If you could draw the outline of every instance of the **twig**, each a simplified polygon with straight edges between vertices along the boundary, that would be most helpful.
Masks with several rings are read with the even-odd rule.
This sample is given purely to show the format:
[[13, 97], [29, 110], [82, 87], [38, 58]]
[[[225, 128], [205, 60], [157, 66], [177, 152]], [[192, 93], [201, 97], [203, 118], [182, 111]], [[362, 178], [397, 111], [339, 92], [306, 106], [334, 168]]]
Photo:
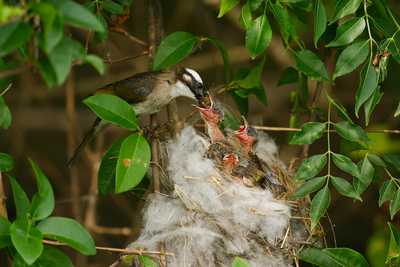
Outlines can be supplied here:
[[243, 182], [241, 182], [236, 185], [230, 188], [219, 195], [213, 198], [214, 199], [215, 199], [223, 195], [229, 191], [233, 189], [238, 186], [243, 184]]
[[0, 95], [1, 96], [2, 96], [11, 88], [12, 84], [11, 82], [7, 87]]
[[0, 72], [0, 79], [6, 78], [6, 77], [15, 75], [20, 74], [33, 67], [35, 65], [31, 63], [28, 63], [28, 64], [20, 66], [21, 67], [17, 68], [11, 70]]
[[149, 54], [149, 51], [144, 51], [140, 53], [140, 54], [129, 56], [122, 58], [114, 60], [110, 59], [103, 60], [104, 63], [108, 63], [111, 64], [124, 61], [138, 58], [139, 57], [144, 56]]

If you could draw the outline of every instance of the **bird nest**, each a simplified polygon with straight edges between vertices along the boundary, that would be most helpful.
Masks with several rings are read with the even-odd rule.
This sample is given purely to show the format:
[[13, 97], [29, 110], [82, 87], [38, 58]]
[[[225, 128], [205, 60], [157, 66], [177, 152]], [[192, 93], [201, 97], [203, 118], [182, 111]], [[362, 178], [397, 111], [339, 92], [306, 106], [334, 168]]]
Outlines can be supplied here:
[[[161, 193], [148, 195], [146, 206], [143, 210], [143, 227], [139, 237], [129, 248], [140, 248], [146, 250], [159, 250], [159, 243], [163, 242], [167, 252], [172, 252], [175, 256], [166, 256], [167, 266], [232, 266], [232, 262], [236, 256], [246, 259], [251, 266], [292, 266], [297, 263], [297, 255], [302, 246], [310, 242], [312, 234], [309, 228], [308, 207], [310, 202], [306, 199], [294, 200], [287, 199], [298, 187], [292, 184], [294, 173], [293, 163], [286, 167], [276, 158], [277, 147], [266, 134], [262, 134], [256, 152], [258, 156], [267, 161], [285, 189], [284, 193], [275, 197], [271, 191], [245, 186], [241, 181], [221, 170], [212, 160], [205, 157], [207, 142], [191, 127], [185, 127], [177, 140], [167, 142], [162, 146], [164, 183], [166, 189]], [[133, 265], [140, 263], [133, 261]]]

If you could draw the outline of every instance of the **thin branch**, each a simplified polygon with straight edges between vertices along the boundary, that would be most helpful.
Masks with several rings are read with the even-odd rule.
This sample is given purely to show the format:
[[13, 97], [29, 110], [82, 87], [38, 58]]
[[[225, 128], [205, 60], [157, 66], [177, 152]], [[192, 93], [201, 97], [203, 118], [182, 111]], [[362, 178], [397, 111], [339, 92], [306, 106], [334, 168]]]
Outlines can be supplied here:
[[12, 84], [11, 82], [7, 87], [0, 95], [1, 96], [2, 96], [11, 88]]
[[20, 66], [21, 67], [10, 70], [2, 72], [0, 72], [0, 79], [6, 78], [6, 77], [15, 75], [20, 74], [33, 67], [35, 65], [32, 63], [28, 63], [28, 64]]
[[122, 58], [114, 60], [110, 59], [103, 60], [104, 63], [108, 63], [111, 64], [124, 61], [138, 58], [139, 57], [144, 56], [149, 54], [149, 51], [144, 51], [140, 53], [140, 54], [129, 56]]

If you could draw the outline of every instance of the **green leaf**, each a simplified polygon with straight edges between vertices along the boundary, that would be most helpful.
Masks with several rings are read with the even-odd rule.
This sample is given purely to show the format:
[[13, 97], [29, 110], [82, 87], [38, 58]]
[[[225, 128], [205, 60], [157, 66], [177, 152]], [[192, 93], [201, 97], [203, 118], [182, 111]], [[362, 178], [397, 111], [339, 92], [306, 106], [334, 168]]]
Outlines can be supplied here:
[[139, 258], [141, 263], [143, 263], [144, 267], [157, 267], [157, 263], [156, 265], [155, 261], [152, 260], [145, 256], [140, 255]]
[[241, 114], [242, 115], [246, 117], [248, 116], [248, 108], [249, 110], [248, 103], [248, 98], [243, 98], [238, 96], [238, 95], [234, 92], [238, 90], [229, 90], [224, 92], [227, 94], [233, 99]]
[[[111, 1], [107, 1], [103, 7], [103, 9], [104, 9], [112, 13], [117, 14], [126, 14], [129, 13], [125, 11], [122, 6], [116, 3]], [[104, 1], [100, 1], [100, 2], [102, 5]]]
[[33, 196], [30, 212], [32, 219], [36, 221], [42, 220], [46, 218], [53, 212], [55, 204], [54, 196], [52, 188], [50, 183], [36, 164], [36, 163], [29, 159], [34, 170], [38, 185], [38, 192]]
[[323, 252], [339, 264], [344, 267], [369, 267], [368, 263], [367, 262], [363, 256], [359, 253], [351, 249], [347, 248], [325, 248], [327, 249], [323, 249]]
[[[2, 126], [5, 130], [6, 128], [7, 130], [11, 123], [11, 115], [10, 111], [8, 107], [5, 103], [4, 100], [0, 94], [0, 126]], [[1, 164], [0, 166], [1, 168]]]
[[37, 61], [36, 60], [36, 65], [39, 69], [43, 79], [45, 81], [48, 88], [51, 88], [57, 85], [56, 74], [51, 64], [48, 59], [49, 58], [44, 58]]
[[390, 20], [389, 19], [375, 18], [374, 17], [373, 22], [374, 24], [381, 33], [387, 38], [392, 38], [392, 34], [393, 36], [395, 34], [397, 30], [395, 26], [391, 24]]
[[0, 170], [1, 172], [5, 172], [10, 171], [13, 167], [14, 165], [13, 158], [9, 155], [5, 153], [0, 153]]
[[246, 38], [245, 36], [246, 43], [246, 47], [250, 54], [253, 59], [267, 48], [271, 42], [272, 38], [272, 31], [267, 17], [264, 13], [252, 22], [246, 33]]
[[383, 95], [384, 94], [379, 92], [380, 87], [378, 85], [373, 95], [365, 102], [364, 106], [366, 121], [366, 125], [368, 125], [370, 116], [372, 112], [375, 107], [380, 101]]
[[53, 50], [48, 56], [49, 61], [51, 64], [54, 70], [56, 75], [57, 85], [60, 86], [63, 84], [68, 76], [71, 69], [72, 63], [72, 57], [69, 52], [68, 48], [64, 42], [60, 42]]
[[235, 257], [235, 258], [232, 264], [232, 267], [251, 267], [247, 262], [247, 261], [242, 258], [238, 257]]
[[326, 154], [319, 154], [311, 157], [304, 162], [299, 168], [297, 172], [296, 178], [294, 179], [293, 183], [295, 183], [302, 180], [306, 180], [310, 179], [314, 177], [320, 172], [327, 162], [327, 158]]
[[314, 192], [322, 187], [326, 180], [326, 177], [315, 177], [304, 183], [299, 186], [291, 197], [289, 197], [289, 199], [300, 198], [305, 197], [305, 196]]
[[369, 53], [369, 41], [364, 41], [366, 42], [361, 42], [355, 43], [346, 48], [340, 55], [337, 61], [336, 67], [335, 71], [333, 75], [333, 81], [337, 77], [341, 76], [350, 72], [357, 68], [362, 62], [364, 62]]
[[371, 184], [373, 175], [374, 173], [374, 169], [372, 165], [369, 161], [367, 157], [366, 157], [358, 163], [357, 166], [360, 173], [360, 179], [354, 179], [353, 183], [357, 193], [359, 195]]
[[12, 242], [15, 248], [20, 255], [28, 265], [32, 264], [38, 259], [41, 254], [43, 250], [43, 246], [42, 242], [43, 236], [41, 232], [37, 229], [33, 227], [30, 227], [26, 221], [16, 219], [10, 227], [10, 231]]
[[118, 0], [126, 6], [130, 7], [132, 5], [133, 1], [134, 0]]
[[332, 183], [337, 189], [341, 195], [347, 196], [362, 201], [362, 200], [360, 196], [356, 191], [354, 187], [348, 182], [344, 179], [332, 176]]
[[338, 27], [336, 37], [333, 41], [326, 45], [326, 47], [330, 47], [337, 46], [346, 45], [350, 43], [362, 33], [365, 28], [366, 23], [365, 22], [364, 17], [360, 17], [362, 18], [356, 18], [350, 19], [345, 22]]
[[[302, 22], [309, 27], [312, 27], [309, 21], [308, 20], [307, 14], [304, 10], [300, 8], [295, 5], [292, 5], [291, 7], [293, 12], [301, 22]], [[314, 12], [314, 9], [313, 10]]]
[[389, 19], [388, 15], [387, 14], [385, 6], [381, 1], [382, 0], [370, 0], [377, 8], [379, 12], [385, 19]]
[[390, 230], [390, 240], [388, 252], [387, 257], [385, 263], [392, 266], [396, 266], [400, 256], [399, 238], [396, 230], [394, 226], [389, 222], [388, 223]]
[[160, 69], [169, 67], [178, 63], [179, 62], [190, 53], [194, 46], [199, 40], [199, 38], [189, 33], [180, 31], [169, 34], [161, 43], [158, 49], [154, 59], [153, 71], [156, 71]]
[[333, 161], [337, 167], [338, 167], [342, 170], [349, 173], [354, 176], [358, 178], [360, 178], [360, 174], [358, 169], [356, 165], [352, 161], [351, 159], [346, 156], [339, 154], [333, 153], [332, 151]]
[[267, 97], [264, 89], [261, 83], [259, 82], [256, 86], [247, 90], [256, 96], [258, 100], [264, 104], [264, 106], [267, 106]]
[[333, 124], [334, 128], [340, 136], [351, 141], [358, 142], [362, 141], [367, 142], [372, 142], [368, 137], [365, 132], [360, 126], [346, 121], [342, 121], [342, 122]]
[[10, 229], [11, 223], [11, 222], [4, 217], [2, 216], [0, 216], [0, 248], [2, 248], [13, 245], [12, 244], [12, 242], [9, 227]]
[[395, 35], [393, 37], [393, 41], [390, 45], [389, 48], [392, 53], [393, 58], [399, 63], [400, 63], [400, 34], [398, 30]]
[[362, 104], [363, 104], [374, 94], [377, 84], [377, 73], [374, 66], [372, 64], [372, 58], [371, 60], [367, 61], [362, 69], [360, 73], [360, 84], [358, 90], [356, 94], [356, 102], [355, 113], [358, 118], [358, 112]]
[[16, 205], [17, 219], [19, 220], [23, 220], [27, 222], [28, 218], [27, 214], [29, 213], [30, 209], [30, 202], [26, 194], [15, 179], [12, 177], [8, 175], [12, 187], [14, 199], [15, 207]]
[[299, 72], [294, 68], [292, 67], [287, 67], [289, 68], [285, 69], [280, 78], [277, 85], [278, 87], [282, 85], [294, 83], [297, 83], [298, 79]]
[[372, 162], [373, 163], [379, 166], [386, 167], [387, 167], [387, 166], [380, 157], [379, 157], [375, 155], [368, 154], [368, 157]]
[[400, 157], [396, 155], [387, 154], [385, 153], [381, 153], [382, 156], [385, 161], [390, 163], [394, 165], [392, 166], [395, 166], [398, 171], [400, 171]]
[[339, 1], [336, 6], [333, 16], [332, 20], [331, 20], [330, 24], [332, 24], [339, 19], [343, 18], [343, 17], [353, 13], [357, 10], [360, 5], [361, 1], [362, 0], [339, 0]]
[[225, 46], [222, 42], [217, 39], [213, 37], [208, 37], [207, 39], [214, 43], [218, 48], [220, 51], [224, 64], [225, 73], [226, 79], [226, 84], [228, 84], [230, 80], [230, 71], [229, 56], [228, 52]]
[[326, 13], [322, 0], [317, 0], [315, 4], [314, 15], [314, 41], [315, 47], [317, 47], [317, 43], [320, 38], [325, 31], [326, 30], [327, 18]]
[[218, 18], [220, 18], [225, 14], [236, 6], [240, 1], [241, 0], [221, 0], [220, 7], [220, 12], [219, 10]]
[[324, 131], [326, 128], [326, 123], [312, 122], [308, 123], [303, 124], [301, 131], [296, 133], [293, 138], [293, 140], [289, 143], [292, 144], [302, 145], [305, 144], [309, 144], [313, 143], [316, 139], [318, 139], [322, 136]]
[[350, 141], [346, 139], [343, 139], [341, 144], [340, 151], [341, 154], [345, 154], [350, 152], [362, 150], [368, 150], [366, 147], [357, 142]]
[[266, 53], [259, 64], [259, 65], [252, 69], [248, 75], [244, 79], [239, 82], [239, 86], [242, 88], [248, 89], [253, 88], [259, 84], [262, 74], [262, 72], [266, 58]]
[[84, 61], [92, 65], [99, 73], [99, 74], [104, 75], [105, 69], [104, 63], [102, 59], [101, 58], [94, 54], [90, 54], [85, 57]]
[[[97, 34], [99, 38], [103, 45], [105, 45], [106, 40], [108, 36], [109, 31], [108, 30], [108, 25], [106, 20], [102, 14], [100, 13], [98, 13], [97, 18], [101, 24], [106, 30], [103, 32], [97, 32]], [[112, 1], [108, 1], [107, 3], [111, 2]]]
[[238, 121], [234, 115], [232, 115], [232, 113], [228, 111], [225, 111], [225, 120], [224, 122], [220, 124], [220, 129], [222, 130], [226, 128], [227, 127], [230, 129], [234, 130], [238, 130], [241, 128]]
[[150, 163], [150, 158], [151, 154], [149, 145], [142, 135], [138, 134], [133, 134], [126, 138], [121, 147], [120, 153], [117, 164], [115, 193], [118, 194], [129, 190], [138, 185], [146, 173]]
[[313, 199], [311, 203], [310, 215], [311, 221], [311, 230], [313, 230], [316, 225], [317, 224], [319, 219], [324, 215], [327, 208], [328, 207], [331, 200], [331, 195], [329, 189], [328, 184], [322, 189], [321, 189]]
[[287, 10], [286, 10], [279, 6], [274, 4], [275, 3], [270, 2], [270, 8], [276, 20], [279, 22], [280, 26], [284, 28], [287, 33], [298, 39], [299, 38], [296, 33], [296, 28]]
[[384, 203], [388, 200], [391, 199], [396, 189], [396, 186], [392, 180], [387, 180], [389, 181], [384, 182], [382, 186], [379, 191], [380, 195], [379, 200], [379, 207], [381, 207], [383, 203]]
[[296, 52], [295, 51], [294, 56], [297, 62], [297, 69], [302, 72], [310, 78], [319, 81], [323, 82], [324, 81], [329, 82], [333, 84], [332, 80], [330, 79], [327, 71], [326, 68], [319, 58], [312, 52], [308, 50], [304, 50], [302, 51]]
[[0, 27], [0, 58], [10, 53], [15, 50], [19, 46], [26, 42], [30, 38], [33, 33], [33, 29], [31, 25], [20, 20], [13, 22], [4, 25], [4, 26]]
[[250, 7], [251, 12], [252, 12], [256, 11], [259, 7], [264, 1], [265, 0], [248, 0]]
[[83, 7], [81, 5], [71, 1], [61, 1], [59, 2], [53, 2], [58, 6], [63, 17], [65, 23], [75, 27], [86, 29], [90, 29], [97, 32], [102, 32], [106, 31], [106, 30], [96, 17], [89, 11]]
[[94, 95], [82, 101], [87, 105], [102, 119], [108, 122], [116, 124], [122, 127], [132, 131], [139, 129], [135, 113], [131, 106], [127, 102], [120, 98], [116, 96], [105, 94], [101, 94], [97, 95]]
[[318, 266], [327, 267], [340, 267], [340, 265], [339, 265], [324, 253], [321, 249], [313, 247], [304, 247], [300, 250], [299, 255], [300, 259], [306, 262], [311, 263]]
[[400, 101], [397, 109], [394, 115], [394, 117], [397, 117], [400, 113]]
[[252, 17], [251, 13], [250, 8], [249, 2], [246, 2], [246, 3], [242, 8], [241, 14], [238, 20], [239, 24], [246, 30], [249, 28], [251, 23]]
[[98, 173], [98, 193], [101, 198], [108, 194], [111, 190], [115, 188], [115, 176], [118, 158], [122, 144], [126, 138], [126, 137], [119, 139], [112, 144], [103, 157]]
[[62, 242], [84, 254], [85, 255], [92, 255], [96, 254], [95, 244], [91, 236], [84, 227], [74, 220], [69, 218], [57, 217], [49, 217], [42, 221], [37, 225], [37, 229], [38, 229], [42, 232], [44, 237]]
[[46, 246], [45, 245], [43, 252], [37, 260], [34, 266], [47, 267], [72, 267], [74, 266], [70, 259], [64, 253], [57, 249], [52, 247]]
[[70, 38], [64, 37], [62, 41], [64, 42], [68, 49], [71, 56], [76, 59], [83, 60], [86, 58], [86, 53], [85, 49], [82, 44]]

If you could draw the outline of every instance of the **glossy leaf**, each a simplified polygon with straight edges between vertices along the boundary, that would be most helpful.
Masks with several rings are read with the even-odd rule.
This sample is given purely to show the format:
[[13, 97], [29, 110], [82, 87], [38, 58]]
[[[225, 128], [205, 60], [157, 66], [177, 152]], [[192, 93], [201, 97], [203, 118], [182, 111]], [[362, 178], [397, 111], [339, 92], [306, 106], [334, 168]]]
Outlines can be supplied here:
[[397, 29], [396, 28], [394, 25], [392, 25], [389, 19], [378, 18], [374, 18], [373, 21], [374, 24], [383, 35], [387, 38], [391, 38], [395, 33]]
[[226, 79], [226, 84], [228, 84], [230, 80], [230, 72], [229, 55], [227, 49], [223, 43], [217, 39], [213, 37], [208, 37], [207, 39], [214, 43], [218, 48], [220, 51], [224, 64], [225, 73]]
[[340, 55], [337, 61], [336, 67], [335, 71], [333, 75], [333, 81], [337, 77], [344, 75], [352, 71], [358, 67], [361, 63], [365, 61], [369, 53], [369, 41], [364, 41], [366, 42], [361, 42], [355, 43], [346, 48]]
[[64, 42], [60, 42], [53, 50], [48, 56], [49, 61], [55, 71], [57, 84], [59, 86], [63, 84], [68, 76], [70, 72], [72, 64], [72, 57], [69, 52], [68, 48]]
[[80, 43], [70, 38], [64, 37], [62, 41], [64, 42], [67, 47], [72, 58], [76, 59], [83, 60], [87, 57], [86, 52], [84, 46]]
[[75, 27], [91, 30], [99, 32], [104, 32], [106, 30], [96, 17], [90, 12], [79, 4], [72, 1], [62, 1], [58, 2], [55, 2], [59, 8], [62, 15], [65, 23]]
[[248, 98], [243, 98], [238, 96], [235, 92], [237, 90], [229, 90], [224, 92], [227, 94], [233, 99], [241, 114], [242, 115], [246, 117], [248, 116], [249, 105], [248, 104]]
[[326, 47], [330, 47], [337, 46], [346, 45], [350, 43], [362, 33], [365, 28], [366, 23], [365, 22], [364, 17], [360, 17], [362, 18], [356, 18], [350, 19], [345, 22], [338, 27], [336, 37], [333, 41], [326, 45]]
[[400, 101], [397, 109], [394, 115], [394, 117], [397, 117], [400, 113]]
[[393, 58], [399, 63], [400, 63], [400, 33], [397, 31], [395, 35], [393, 37], [393, 43], [392, 41], [389, 48], [392, 53]]
[[314, 41], [315, 47], [317, 47], [317, 43], [320, 38], [325, 31], [326, 30], [327, 18], [326, 13], [322, 0], [318, 0], [315, 2], [314, 17]]
[[314, 247], [304, 247], [300, 250], [299, 255], [300, 259], [311, 264], [323, 267], [340, 267], [340, 265], [339, 265], [324, 253], [321, 249]]
[[354, 179], [353, 183], [355, 189], [359, 196], [371, 183], [374, 172], [374, 169], [372, 165], [369, 161], [367, 157], [366, 157], [357, 164], [358, 169], [360, 173], [360, 179]]
[[115, 178], [117, 163], [120, 151], [122, 144], [126, 138], [126, 137], [119, 139], [112, 144], [103, 157], [98, 173], [98, 193], [101, 198], [107, 194], [113, 189], [115, 188]]
[[313, 230], [316, 225], [321, 217], [324, 215], [327, 208], [328, 207], [331, 200], [331, 196], [328, 185], [327, 184], [324, 188], [319, 191], [313, 199], [311, 203], [310, 215], [311, 221], [311, 230]]
[[311, 123], [307, 123], [303, 124], [301, 131], [296, 133], [293, 138], [293, 140], [289, 143], [292, 144], [302, 145], [305, 144], [309, 144], [313, 143], [316, 139], [318, 139], [322, 136], [324, 131], [326, 128], [326, 123], [312, 122]]
[[379, 206], [380, 206], [388, 200], [391, 199], [396, 189], [396, 186], [392, 180], [387, 180], [389, 181], [384, 182], [382, 186], [379, 191], [380, 195], [379, 200]]
[[92, 54], [90, 54], [85, 57], [84, 61], [92, 65], [99, 73], [99, 74], [103, 75], [105, 71], [105, 67], [102, 59], [96, 55]]
[[346, 139], [343, 139], [341, 144], [340, 151], [341, 154], [345, 154], [350, 152], [362, 150], [367, 150], [369, 149], [357, 142], [350, 141]]
[[145, 256], [140, 255], [139, 258], [141, 263], [143, 263], [143, 266], [146, 267], [157, 267], [157, 263], [156, 265], [155, 261], [152, 260]]
[[5, 172], [10, 171], [13, 167], [14, 165], [13, 158], [9, 155], [5, 153], [0, 153], [0, 170], [1, 172]]
[[233, 259], [232, 267], [251, 267], [247, 262], [247, 261], [242, 258], [238, 257], [235, 257], [234, 261]]
[[351, 141], [358, 142], [362, 141], [367, 142], [372, 142], [368, 137], [365, 132], [360, 126], [346, 121], [342, 121], [342, 122], [334, 124], [334, 128], [340, 136]]
[[[103, 27], [107, 29], [103, 32], [97, 32], [97, 36], [98, 36], [102, 44], [105, 45], [106, 40], [108, 36], [109, 31], [108, 30], [108, 26], [107, 21], [101, 13], [98, 13], [97, 16], [96, 16], [99, 21]], [[107, 3], [109, 2], [111, 1], [107, 1]]]
[[[115, 14], [127, 14], [127, 13], [123, 8], [122, 6], [116, 3], [111, 1], [107, 1], [104, 5], [103, 8], [108, 11]], [[104, 1], [100, 1], [100, 2], [102, 5]]]
[[220, 18], [229, 11], [237, 5], [240, 1], [241, 0], [221, 0], [220, 6], [220, 10], [218, 16], [218, 18]]
[[394, 216], [400, 208], [400, 192], [399, 190], [395, 190], [397, 191], [393, 194], [392, 199], [390, 203], [389, 209], [390, 211], [392, 221]]
[[29, 266], [38, 259], [41, 254], [43, 250], [43, 246], [42, 242], [43, 236], [41, 232], [37, 228], [29, 227], [27, 222], [22, 220], [15, 220], [10, 227], [10, 231], [12, 242], [15, 248], [20, 255]]
[[362, 104], [363, 104], [374, 94], [377, 84], [377, 73], [374, 66], [372, 64], [372, 60], [368, 60], [365, 64], [361, 72], [360, 73], [360, 84], [358, 90], [356, 94], [356, 102], [355, 113], [358, 118], [358, 112]]
[[357, 167], [353, 161], [352, 163], [352, 160], [346, 156], [339, 154], [333, 153], [332, 151], [333, 161], [337, 167], [338, 167], [342, 170], [349, 173], [353, 176], [360, 178], [360, 174]]
[[388, 15], [387, 14], [385, 5], [383, 4], [381, 0], [371, 0], [371, 1], [377, 8], [379, 12], [385, 19], [389, 19]]
[[175, 65], [188, 55], [192, 50], [194, 46], [199, 40], [199, 38], [189, 33], [181, 31], [179, 31], [171, 34], [164, 38], [159, 47], [155, 56], [154, 60], [153, 71], [156, 71], [160, 69], [169, 67]]
[[246, 47], [250, 54], [253, 59], [267, 48], [271, 42], [272, 38], [272, 31], [267, 17], [264, 13], [252, 22], [246, 33]]
[[369, 267], [368, 263], [367, 262], [363, 256], [359, 253], [351, 249], [347, 248], [325, 248], [327, 249], [323, 249], [323, 252], [339, 264], [344, 267]]
[[96, 254], [95, 244], [91, 236], [84, 227], [74, 220], [69, 218], [57, 217], [50, 217], [38, 223], [37, 227], [43, 234], [44, 237], [62, 242], [84, 254], [85, 255], [92, 255]]
[[336, 6], [333, 16], [332, 20], [331, 20], [330, 24], [332, 24], [339, 19], [343, 18], [343, 17], [353, 13], [357, 10], [360, 5], [361, 1], [362, 0], [339, 0], [339, 1]]
[[9, 227], [10, 229], [11, 223], [11, 222], [4, 217], [2, 216], [0, 216], [0, 248], [2, 248], [13, 245], [12, 244], [12, 242]]
[[149, 166], [150, 162], [150, 158], [151, 154], [149, 145], [142, 135], [138, 134], [133, 134], [126, 138], [121, 147], [121, 148], [117, 164], [115, 193], [121, 193], [129, 190], [138, 185], [143, 178]]
[[340, 194], [341, 194], [348, 197], [354, 198], [358, 200], [362, 201], [361, 197], [360, 196], [356, 191], [354, 187], [348, 182], [344, 179], [332, 176], [332, 184], [336, 187]]
[[387, 167], [387, 166], [381, 158], [375, 155], [373, 155], [369, 154], [368, 157], [372, 162], [373, 163], [379, 166], [386, 167]]
[[390, 240], [388, 252], [387, 257], [385, 263], [392, 266], [396, 266], [400, 256], [400, 248], [399, 239], [396, 228], [389, 222], [388, 223], [390, 230]]
[[263, 0], [248, 0], [250, 8], [250, 11], [253, 12], [257, 10], [260, 5], [265, 1]]
[[306, 25], [311, 28], [312, 26], [308, 20], [307, 14], [306, 11], [301, 8], [297, 7], [296, 5], [292, 5], [291, 8], [293, 12], [301, 22], [302, 22]]
[[270, 8], [276, 20], [278, 21], [280, 26], [284, 28], [286, 32], [293, 36], [293, 37], [298, 38], [297, 34], [296, 33], [296, 29], [294, 24], [293, 21], [289, 15], [288, 11], [279, 6], [274, 4], [275, 3], [270, 2]]
[[314, 192], [322, 187], [326, 180], [326, 177], [315, 177], [304, 183], [299, 186], [294, 193], [289, 199], [300, 198], [305, 197], [305, 196]]
[[71, 260], [64, 253], [57, 249], [49, 246], [45, 246], [42, 253], [35, 263], [34, 266], [47, 267], [72, 267], [74, 266]]
[[373, 95], [366, 101], [364, 105], [364, 109], [366, 121], [366, 125], [370, 124], [369, 123], [369, 119], [372, 112], [376, 106], [380, 101], [383, 95], [383, 93], [380, 93], [379, 88], [381, 87], [377, 86]]
[[314, 177], [320, 172], [327, 162], [327, 158], [326, 154], [319, 154], [311, 157], [304, 162], [299, 168], [297, 172], [296, 178], [294, 179], [293, 183], [295, 183], [302, 180], [306, 180], [310, 179]]
[[101, 94], [97, 95], [94, 95], [82, 101], [87, 105], [102, 119], [111, 123], [114, 123], [120, 126], [129, 130], [133, 131], [139, 128], [134, 110], [132, 108], [127, 102], [120, 98], [116, 96], [105, 94]]
[[249, 2], [245, 2], [247, 3], [243, 5], [242, 9], [241, 14], [238, 20], [239, 24], [247, 31], [250, 26], [252, 18]]
[[384, 160], [390, 163], [394, 166], [395, 166], [398, 171], [400, 171], [400, 157], [396, 155], [389, 154], [383, 153], [380, 154], [382, 155]]
[[297, 83], [298, 79], [299, 72], [294, 68], [292, 67], [287, 67], [289, 68], [285, 69], [280, 78], [277, 85], [278, 87], [286, 84]]
[[266, 58], [266, 53], [259, 64], [259, 65], [252, 69], [248, 75], [244, 79], [239, 82], [239, 86], [242, 88], [249, 89], [254, 87], [260, 83], [262, 72]]
[[302, 50], [304, 51], [295, 52], [294, 55], [295, 59], [297, 63], [297, 69], [304, 73], [305, 74], [310, 78], [319, 81], [323, 82], [324, 81], [328, 82], [333, 83], [331, 79], [330, 79], [327, 71], [326, 68], [319, 58], [312, 52], [308, 50]]
[[53, 212], [55, 204], [54, 195], [52, 187], [50, 183], [36, 164], [30, 158], [29, 160], [34, 170], [36, 178], [38, 185], [38, 192], [33, 196], [30, 212], [32, 219], [36, 221], [42, 220], [46, 218]]
[[260, 102], [263, 103], [264, 106], [267, 106], [267, 97], [264, 89], [260, 81], [256, 86], [247, 90], [249, 91], [254, 95], [255, 95]]
[[30, 211], [30, 202], [26, 194], [18, 183], [13, 177], [9, 176], [7, 177], [9, 177], [13, 192], [14, 201], [16, 208], [17, 215], [17, 219], [20, 220], [28, 221], [28, 217], [27, 215]]
[[40, 75], [41, 74], [44, 81], [45, 81], [48, 88], [52, 88], [57, 85], [56, 74], [51, 64], [48, 59], [49, 58], [44, 58], [37, 61], [36, 60], [36, 65], [40, 71]]
[[4, 26], [0, 27], [0, 57], [4, 56], [10, 53], [16, 49], [20, 45], [26, 42], [30, 38], [33, 33], [33, 29], [31, 25], [21, 20], [13, 22], [4, 25]]

